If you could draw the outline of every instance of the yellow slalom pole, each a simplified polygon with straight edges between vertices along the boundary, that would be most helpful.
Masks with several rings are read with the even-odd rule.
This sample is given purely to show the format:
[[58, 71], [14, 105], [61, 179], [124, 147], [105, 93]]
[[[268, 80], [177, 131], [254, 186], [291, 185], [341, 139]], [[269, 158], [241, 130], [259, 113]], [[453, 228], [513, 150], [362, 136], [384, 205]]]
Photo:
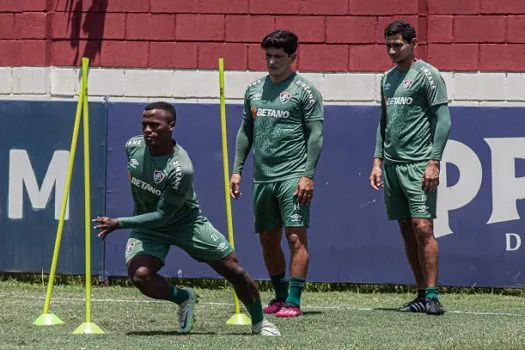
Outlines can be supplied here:
[[60, 318], [49, 311], [58, 260], [61, 242], [65, 219], [65, 216], [72, 179], [72, 175], [76, 151], [79, 132], [83, 100], [82, 91], [79, 95], [75, 116], [74, 126], [71, 143], [64, 193], [62, 199], [60, 215], [57, 230], [49, 278], [43, 312], [33, 323], [35, 325], [42, 326], [62, 324], [64, 322]]
[[81, 94], [83, 97], [83, 137], [84, 159], [84, 195], [85, 217], [85, 293], [85, 322], [80, 325], [72, 334], [100, 334], [105, 333], [96, 324], [91, 321], [91, 213], [90, 208], [91, 204], [90, 199], [90, 155], [89, 122], [88, 96], [87, 89], [87, 82], [89, 62], [89, 58], [82, 57], [82, 89]]
[[[228, 151], [227, 136], [226, 113], [224, 85], [224, 62], [223, 58], [219, 58], [219, 75], [220, 97], [220, 109], [221, 125], [222, 147], [223, 162], [224, 184], [226, 206], [227, 226], [229, 242], [233, 249], [234, 247], [235, 249], [234, 240], [232, 218], [230, 193], [229, 186], [229, 170]], [[240, 313], [240, 302], [234, 290], [233, 293], [235, 308], [235, 313], [227, 322], [227, 324], [242, 325], [251, 324], [251, 320], [247, 315]]]

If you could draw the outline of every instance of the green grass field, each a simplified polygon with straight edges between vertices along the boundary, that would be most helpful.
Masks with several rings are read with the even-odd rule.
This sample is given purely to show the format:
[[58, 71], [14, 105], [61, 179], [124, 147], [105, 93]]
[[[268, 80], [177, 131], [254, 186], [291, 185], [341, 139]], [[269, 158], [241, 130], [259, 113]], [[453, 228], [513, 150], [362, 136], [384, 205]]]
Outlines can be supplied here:
[[[79, 286], [56, 286], [50, 309], [66, 323], [58, 326], [37, 327], [31, 324], [42, 311], [46, 286], [10, 281], [0, 282], [0, 349], [165, 349], [172, 348], [239, 349], [492, 349], [525, 349], [525, 298], [521, 296], [505, 296], [494, 294], [446, 294], [442, 296], [443, 305], [450, 311], [441, 317], [394, 312], [394, 308], [411, 298], [412, 294], [392, 293], [310, 292], [304, 294], [303, 317], [295, 319], [282, 319], [270, 318], [280, 329], [282, 336], [277, 338], [251, 336], [249, 326], [231, 326], [224, 324], [233, 311], [231, 291], [225, 289], [221, 290], [197, 289], [200, 299], [196, 310], [197, 320], [191, 335], [180, 335], [176, 330], [176, 306], [167, 302], [149, 300], [133, 288], [123, 287], [93, 288], [93, 321], [106, 332], [101, 335], [73, 335], [72, 331], [83, 322], [84, 312], [83, 289]], [[267, 301], [272, 295], [268, 292], [263, 292], [263, 301]]]

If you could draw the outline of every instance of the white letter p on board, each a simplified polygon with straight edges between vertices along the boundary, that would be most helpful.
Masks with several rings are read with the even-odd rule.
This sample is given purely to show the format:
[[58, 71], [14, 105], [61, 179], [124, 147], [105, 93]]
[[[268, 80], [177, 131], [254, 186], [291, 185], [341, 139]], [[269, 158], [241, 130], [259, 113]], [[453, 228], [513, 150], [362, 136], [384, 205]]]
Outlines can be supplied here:
[[[461, 208], [473, 200], [479, 191], [482, 181], [482, 165], [477, 155], [471, 148], [460, 142], [453, 140], [449, 140], [445, 149], [441, 163], [440, 182], [438, 193], [437, 206], [437, 210], [434, 230], [436, 238], [453, 233], [449, 223], [449, 211]], [[457, 183], [447, 188], [447, 179], [446, 164], [448, 163], [454, 164], [459, 170], [459, 179]]]

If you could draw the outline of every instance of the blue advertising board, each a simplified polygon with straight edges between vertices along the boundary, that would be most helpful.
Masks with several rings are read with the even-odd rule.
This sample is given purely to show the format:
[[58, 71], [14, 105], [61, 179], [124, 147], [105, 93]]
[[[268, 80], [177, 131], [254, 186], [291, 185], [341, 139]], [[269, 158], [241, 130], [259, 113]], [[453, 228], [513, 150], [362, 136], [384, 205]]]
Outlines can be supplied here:
[[[524, 228], [521, 219], [525, 209], [525, 108], [451, 107], [453, 126], [441, 166], [441, 182], [438, 198], [438, 217], [434, 223], [440, 246], [440, 284], [447, 285], [499, 287], [522, 287], [525, 282], [522, 271], [525, 252], [523, 245]], [[318, 167], [309, 233], [310, 265], [309, 281], [411, 284], [413, 279], [404, 254], [404, 246], [396, 223], [387, 221], [383, 203], [383, 192], [370, 189], [368, 178], [371, 169], [378, 113], [376, 106], [338, 106], [326, 105], [324, 148]], [[19, 272], [49, 272], [65, 178], [76, 104], [71, 102], [2, 101], [0, 105], [0, 117], [3, 126], [0, 130], [0, 271]], [[91, 147], [92, 215], [130, 216], [133, 206], [127, 174], [124, 144], [131, 137], [141, 133], [140, 123], [143, 103], [90, 103]], [[227, 236], [219, 109], [218, 104], [177, 104], [177, 120], [174, 137], [189, 153], [195, 169], [195, 187], [203, 213]], [[84, 270], [84, 214], [82, 140], [80, 136], [57, 273], [83, 274]], [[252, 161], [250, 155], [243, 178], [241, 199], [232, 202], [236, 251], [244, 267], [255, 279], [267, 279], [258, 238], [253, 228], [251, 177]], [[103, 245], [92, 231], [92, 257], [94, 273], [125, 277], [124, 250], [129, 231], [113, 232]], [[207, 265], [197, 262], [174, 246], [161, 272], [164, 276], [189, 278], [218, 277]], [[235, 139], [241, 113], [241, 105], [227, 105], [229, 162], [233, 162]], [[283, 239], [283, 247], [288, 259], [287, 245]]]
[[[0, 101], [0, 205], [0, 271], [11, 272], [48, 272], [50, 268], [66, 178], [71, 140], [75, 116], [76, 102]], [[84, 231], [84, 187], [82, 135], [82, 129], [78, 144], [60, 252], [57, 273], [83, 274], [85, 258]], [[91, 185], [91, 210], [95, 213], [103, 213], [105, 200], [106, 130], [106, 105], [99, 103], [90, 103]], [[102, 270], [102, 246], [98, 239], [92, 239], [92, 269], [95, 274]]]
[[[443, 161], [435, 231], [440, 243], [440, 283], [447, 285], [514, 287], [522, 286], [525, 281], [522, 273], [525, 251], [521, 244], [524, 231], [519, 215], [524, 212], [525, 184], [525, 121], [523, 108], [451, 107], [453, 128]], [[312, 223], [309, 231], [310, 267], [309, 280], [364, 283], [414, 283], [405, 257], [403, 243], [396, 223], [387, 221], [383, 203], [383, 192], [370, 189], [368, 178], [371, 168], [378, 112], [376, 106], [326, 106], [324, 148], [318, 167], [315, 201], [312, 208]], [[226, 235], [226, 230], [219, 113], [219, 105], [197, 104], [178, 104], [175, 138], [189, 153], [195, 167], [195, 186], [204, 214]], [[108, 143], [107, 214], [111, 216], [130, 215], [132, 207], [129, 185], [126, 181], [126, 165], [123, 146], [127, 139], [141, 132], [140, 122], [143, 105], [135, 103], [115, 103], [108, 106]], [[241, 199], [232, 203], [236, 249], [243, 265], [257, 280], [267, 278], [257, 237], [254, 233], [251, 205], [251, 158], [244, 172]], [[174, 247], [162, 272], [169, 277], [216, 277], [215, 273], [206, 265], [195, 262], [183, 252]], [[125, 275], [123, 253], [128, 232], [118, 232], [107, 240], [105, 273], [112, 275]], [[230, 165], [233, 160], [235, 137], [240, 120], [241, 105], [229, 105], [227, 109]]]

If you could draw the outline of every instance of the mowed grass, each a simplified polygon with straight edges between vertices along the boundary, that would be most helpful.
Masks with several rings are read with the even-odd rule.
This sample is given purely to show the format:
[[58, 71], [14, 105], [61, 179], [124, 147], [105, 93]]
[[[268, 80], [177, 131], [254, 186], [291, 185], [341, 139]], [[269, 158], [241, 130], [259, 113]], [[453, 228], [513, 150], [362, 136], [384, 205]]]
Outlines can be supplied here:
[[[273, 338], [250, 335], [250, 326], [232, 326], [224, 324], [233, 312], [232, 296], [230, 290], [197, 290], [201, 300], [196, 309], [197, 320], [191, 335], [180, 335], [176, 330], [176, 306], [168, 302], [156, 301], [143, 297], [135, 288], [121, 287], [93, 288], [92, 320], [106, 332], [101, 335], [73, 335], [72, 331], [84, 321], [84, 290], [78, 286], [55, 286], [51, 308], [66, 324], [56, 326], [37, 327], [31, 324], [42, 312], [46, 286], [13, 282], [0, 282], [0, 349], [170, 349], [178, 348], [223, 349], [493, 349], [525, 349], [525, 298], [517, 296], [506, 296], [487, 294], [447, 294], [442, 296], [443, 304], [449, 312], [440, 317], [417, 314], [402, 314], [392, 309], [410, 299], [413, 295], [381, 293], [363, 294], [351, 292], [310, 292], [304, 294], [303, 317], [292, 319], [269, 318], [280, 328], [282, 336]], [[272, 293], [264, 292], [262, 301], [269, 301]]]

